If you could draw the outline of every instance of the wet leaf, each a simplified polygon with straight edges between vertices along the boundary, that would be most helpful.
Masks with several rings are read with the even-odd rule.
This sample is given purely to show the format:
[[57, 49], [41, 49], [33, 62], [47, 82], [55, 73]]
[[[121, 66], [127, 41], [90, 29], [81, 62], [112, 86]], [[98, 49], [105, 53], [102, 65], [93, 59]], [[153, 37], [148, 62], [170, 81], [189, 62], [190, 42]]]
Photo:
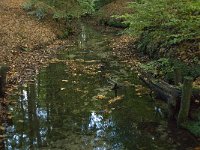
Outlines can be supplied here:
[[23, 123], [25, 121], [23, 120], [18, 120], [19, 123]]
[[5, 130], [5, 127], [1, 126], [0, 125], [0, 130]]
[[109, 99], [109, 104], [115, 103], [116, 102], [120, 100], [123, 100], [121, 99], [125, 96], [118, 96], [114, 98], [110, 100]]
[[13, 117], [14, 116], [10, 115], [9, 114], [8, 119], [12, 119]]
[[62, 80], [62, 82], [70, 82], [67, 80]]
[[105, 95], [98, 95], [94, 98], [101, 100], [105, 99]]

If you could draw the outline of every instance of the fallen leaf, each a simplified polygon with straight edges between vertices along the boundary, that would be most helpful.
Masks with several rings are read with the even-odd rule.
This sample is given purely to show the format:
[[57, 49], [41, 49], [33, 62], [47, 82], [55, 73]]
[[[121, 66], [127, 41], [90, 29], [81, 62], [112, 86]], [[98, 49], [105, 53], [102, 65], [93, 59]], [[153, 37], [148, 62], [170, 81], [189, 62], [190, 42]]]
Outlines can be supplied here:
[[5, 127], [1, 126], [0, 125], [0, 130], [5, 130]]
[[101, 100], [105, 99], [105, 96], [103, 95], [98, 95], [94, 98]]
[[62, 80], [62, 82], [68, 82], [68, 80]]

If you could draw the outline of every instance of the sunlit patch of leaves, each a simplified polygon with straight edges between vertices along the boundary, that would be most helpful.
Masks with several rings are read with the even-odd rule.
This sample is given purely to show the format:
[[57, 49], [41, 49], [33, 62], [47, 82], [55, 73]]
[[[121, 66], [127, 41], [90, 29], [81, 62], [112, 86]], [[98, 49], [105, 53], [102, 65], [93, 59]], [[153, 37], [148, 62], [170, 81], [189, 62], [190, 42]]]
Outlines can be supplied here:
[[123, 94], [122, 96], [118, 96], [113, 98], [108, 101], [109, 104], [112, 104], [117, 102], [124, 99], [122, 98], [124, 97]]
[[99, 100], [102, 100], [106, 98], [106, 96], [104, 95], [97, 95], [95, 98]]
[[135, 85], [135, 91], [137, 96], [141, 97], [141, 96], [150, 94], [150, 90], [142, 85]]
[[96, 64], [84, 64], [80, 63], [79, 59], [78, 61], [76, 60], [68, 60], [67, 62], [66, 60], [66, 65], [70, 66], [69, 67], [69, 70], [66, 70], [72, 73], [72, 75], [79, 75], [81, 74], [94, 75], [98, 74], [98, 66], [100, 65]]

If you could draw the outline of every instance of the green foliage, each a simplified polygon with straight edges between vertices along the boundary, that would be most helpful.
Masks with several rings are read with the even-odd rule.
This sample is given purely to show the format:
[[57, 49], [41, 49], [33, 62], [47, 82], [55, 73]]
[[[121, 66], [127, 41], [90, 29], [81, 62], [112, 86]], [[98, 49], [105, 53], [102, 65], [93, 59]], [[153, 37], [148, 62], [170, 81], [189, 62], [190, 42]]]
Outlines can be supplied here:
[[108, 20], [107, 24], [110, 26], [120, 28], [127, 28], [128, 26], [128, 25], [118, 20], [111, 19], [109, 20]]
[[200, 76], [200, 66], [198, 65], [189, 66], [189, 65], [178, 60], [171, 59], [167, 58], [160, 58], [160, 59], [152, 61], [146, 64], [142, 64], [141, 67], [145, 70], [149, 72], [155, 76], [156, 77], [162, 78], [170, 82], [174, 82], [174, 68], [180, 68], [182, 77], [186, 76], [190, 76], [194, 78]]
[[68, 16], [76, 17], [80, 17], [80, 16], [92, 13], [94, 10], [94, 0], [57, 0], [59, 1], [51, 0], [37, 0], [43, 2], [50, 6], [53, 10], [56, 15], [53, 16], [58, 18], [59, 17], [64, 17], [64, 18]]
[[64, 12], [62, 11], [55, 11], [53, 15], [53, 19], [67, 18], [69, 18], [71, 17]]
[[45, 10], [41, 8], [38, 8], [35, 10], [27, 13], [30, 15], [36, 16], [38, 19], [39, 20], [43, 19], [44, 18], [46, 14]]
[[22, 4], [22, 8], [26, 11], [31, 11], [32, 10], [34, 5], [34, 1], [28, 1]]
[[168, 27], [173, 27], [177, 29], [177, 34], [171, 36], [175, 36], [175, 38], [179, 38], [183, 33], [185, 37], [186, 36], [191, 37], [199, 34], [199, 30], [195, 30], [200, 28], [200, 23], [200, 2], [196, 0], [142, 0], [139, 2], [134, 2], [129, 4], [130, 7], [133, 8], [134, 12], [133, 14], [126, 14], [121, 17], [125, 18], [128, 23], [130, 23], [130, 29], [131, 33], [136, 35], [140, 35], [145, 28], [151, 26], [160, 26], [170, 28]]
[[142, 64], [141, 67], [145, 70], [151, 73], [155, 76], [157, 77], [158, 76], [162, 76], [170, 73], [173, 72], [174, 66], [173, 68], [173, 63], [169, 60], [171, 59], [165, 58], [160, 58], [160, 59], [153, 61], [150, 62], [146, 64]]
[[112, 2], [113, 1], [115, 0], [96, 0], [95, 3], [95, 9], [97, 10], [104, 6], [105, 5]]
[[189, 65], [178, 60], [172, 60], [173, 65], [176, 67], [180, 68], [182, 76], [190, 76], [194, 78], [194, 79], [200, 76], [200, 65], [196, 64]]
[[78, 18], [84, 15], [90, 14], [95, 11], [94, 10], [95, 3], [94, 5], [94, 0], [57, 0], [59, 1], [51, 0], [29, 0], [29, 1], [23, 4], [23, 8], [27, 10], [32, 10], [33, 6], [36, 10], [30, 14], [32, 14], [38, 16], [38, 18], [42, 18], [43, 16], [42, 12], [47, 12], [51, 14], [52, 14], [54, 19], [65, 18], [73, 17], [74, 18]]
[[65, 39], [69, 36], [73, 34], [73, 29], [70, 27], [67, 28], [60, 34], [58, 36], [59, 39]]
[[188, 122], [184, 124], [183, 123], [183, 127], [187, 129], [193, 134], [198, 137], [200, 137], [200, 121], [192, 121]]
[[[129, 24], [129, 28], [127, 32], [135, 36], [140, 37], [139, 41], [136, 46], [143, 52], [147, 54], [152, 55], [156, 52], [158, 53], [160, 49], [164, 48], [168, 48], [173, 45], [178, 44], [185, 41], [191, 41], [195, 39], [200, 39], [200, 1], [196, 0], [138, 0], [129, 4], [129, 7], [134, 10], [134, 14], [126, 14], [120, 17], [126, 20], [124, 22]], [[165, 53], [168, 53], [167, 49]]]
[[112, 18], [108, 19], [104, 18], [102, 18], [99, 20], [99, 24], [102, 25], [106, 25], [118, 28], [126, 28], [129, 26], [127, 24], [123, 23], [124, 22], [118, 19]]

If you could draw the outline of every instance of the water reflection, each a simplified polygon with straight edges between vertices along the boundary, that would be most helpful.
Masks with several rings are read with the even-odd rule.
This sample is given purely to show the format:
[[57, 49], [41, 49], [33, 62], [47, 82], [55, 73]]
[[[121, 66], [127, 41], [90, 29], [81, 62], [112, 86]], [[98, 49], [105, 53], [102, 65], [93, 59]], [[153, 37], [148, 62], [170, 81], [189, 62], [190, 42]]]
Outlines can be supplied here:
[[103, 124], [102, 125], [103, 116], [99, 115], [98, 115], [94, 112], [91, 113], [90, 122], [88, 126], [89, 129], [98, 129], [102, 128]]
[[86, 32], [85, 27], [82, 23], [81, 26], [81, 31], [82, 31], [80, 35], [79, 46], [79, 48], [83, 49], [86, 48]]
[[10, 150], [19, 148], [19, 149], [23, 147], [23, 149], [30, 149], [35, 147], [40, 147], [45, 140], [45, 137], [47, 132], [47, 128], [45, 127], [40, 126], [40, 122], [44, 119], [46, 118], [45, 111], [40, 111], [43, 110], [37, 107], [37, 103], [35, 91], [35, 85], [31, 84], [27, 89], [23, 89], [20, 97], [19, 98], [19, 103], [15, 111], [15, 116], [14, 120], [16, 124], [7, 128], [7, 132], [9, 136], [6, 142], [5, 141], [6, 149]]
[[[105, 150], [146, 149], [150, 150], [159, 149], [183, 149], [196, 145], [187, 136], [185, 141], [177, 139], [176, 135], [172, 137], [177, 131], [171, 133], [166, 121], [161, 118], [155, 118], [154, 111], [154, 104], [148, 95], [137, 97], [135, 87], [130, 85], [141, 84], [133, 73], [128, 74], [129, 69], [113, 61], [109, 55], [107, 45], [102, 46], [102, 41], [105, 41], [103, 37], [87, 28], [83, 25], [83, 31], [81, 35], [80, 45], [72, 49], [73, 58], [64, 62], [52, 63], [41, 71], [37, 79], [31, 84], [26, 87], [22, 87], [20, 93], [17, 106], [9, 107], [13, 115], [13, 125], [7, 127], [7, 133], [8, 137], [5, 141], [5, 146], [7, 150], [20, 149], [24, 150], [35, 149], [48, 150], [46, 149], [64, 150], [62, 149], [77, 150], [85, 149], [92, 150]], [[117, 90], [117, 95], [121, 96], [121, 99], [114, 101], [116, 94], [112, 89], [108, 80], [107, 76], [114, 77], [111, 79], [121, 83], [130, 82], [129, 86], [122, 85]], [[89, 46], [93, 45], [93, 49], [96, 53], [86, 52], [88, 53], [80, 53], [80, 47]], [[99, 60], [103, 60], [104, 67], [99, 68], [103, 63]], [[99, 69], [103, 69], [99, 73]], [[185, 142], [187, 144], [182, 146]]]

